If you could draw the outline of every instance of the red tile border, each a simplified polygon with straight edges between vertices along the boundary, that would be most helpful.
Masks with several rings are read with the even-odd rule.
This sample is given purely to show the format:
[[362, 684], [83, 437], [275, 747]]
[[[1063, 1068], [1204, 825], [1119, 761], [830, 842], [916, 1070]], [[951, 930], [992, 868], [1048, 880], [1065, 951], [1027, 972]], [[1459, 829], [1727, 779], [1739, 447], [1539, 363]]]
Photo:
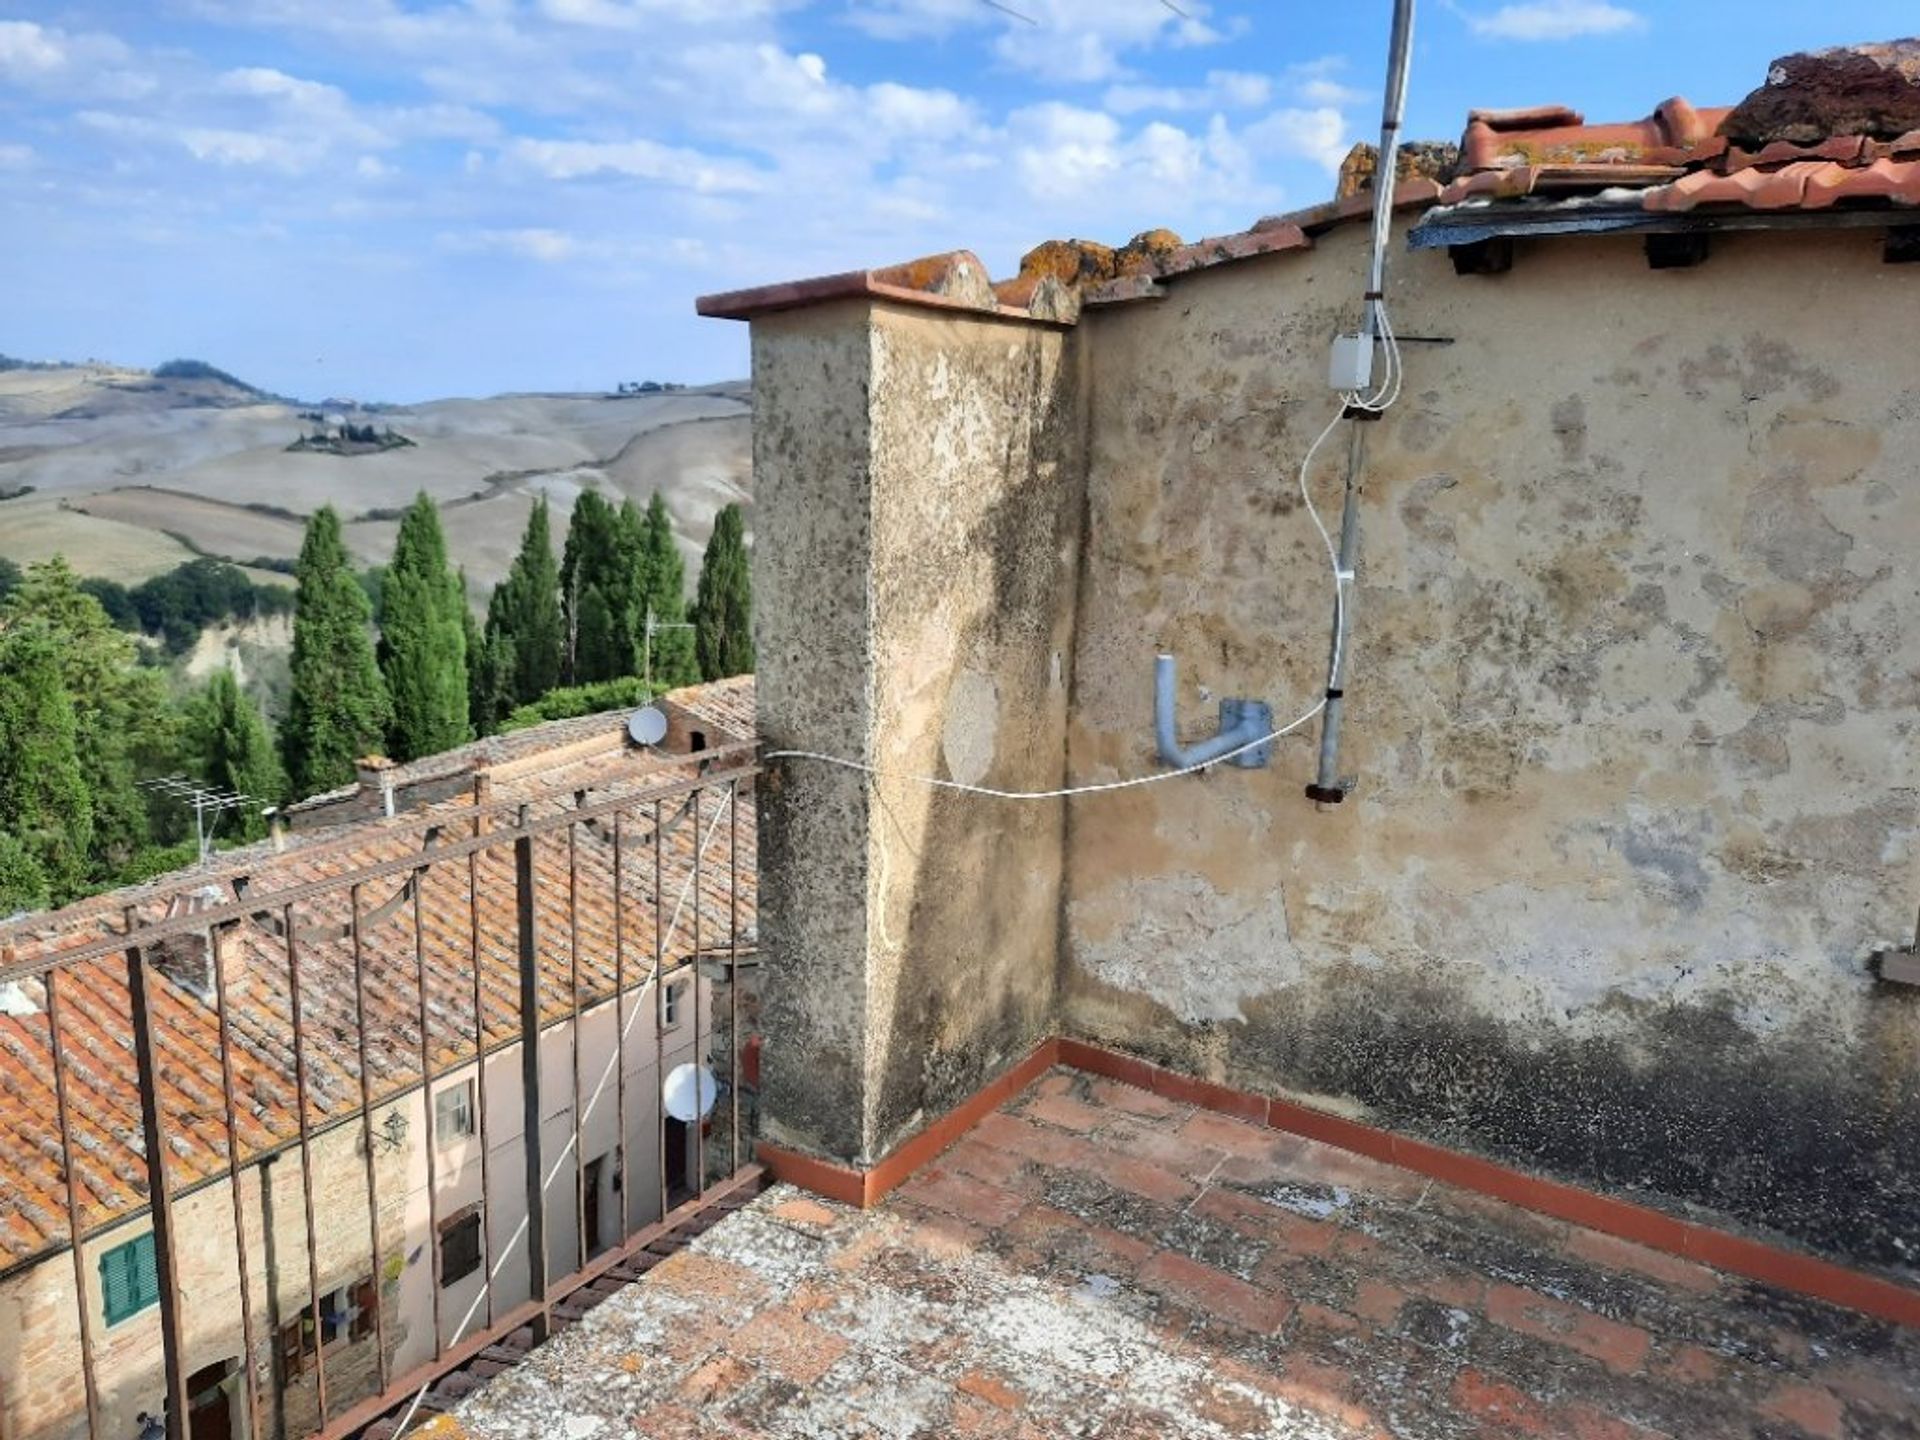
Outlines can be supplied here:
[[762, 1142], [759, 1157], [775, 1178], [853, 1206], [870, 1207], [931, 1162], [998, 1107], [1055, 1065], [1062, 1065], [1211, 1111], [1309, 1138], [1527, 1209], [1735, 1274], [1901, 1324], [1920, 1327], [1920, 1291], [1816, 1258], [1681, 1219], [1641, 1205], [1534, 1176], [1495, 1162], [1397, 1134], [1329, 1112], [1186, 1075], [1083, 1040], [1059, 1036], [1046, 1041], [951, 1112], [930, 1123], [865, 1172]]
[[1059, 1062], [1061, 1041], [1049, 1036], [1022, 1059], [956, 1107], [903, 1142], [875, 1166], [864, 1170], [815, 1157], [762, 1141], [758, 1148], [759, 1159], [777, 1179], [855, 1207], [869, 1208], [937, 1158], [988, 1115]]
[[[1840, 1265], [1688, 1221], [1630, 1202], [1526, 1174], [1504, 1165], [1406, 1137], [1290, 1101], [1269, 1099], [1209, 1082], [1201, 1082], [1084, 1041], [1061, 1040], [1061, 1063], [1175, 1098], [1224, 1095], [1232, 1098], [1224, 1113], [1247, 1117], [1256, 1104], [1265, 1108], [1267, 1126], [1317, 1140], [1531, 1210], [1725, 1271], [1901, 1324], [1920, 1327], [1920, 1292]], [[1214, 1109], [1205, 1098], [1190, 1101]]]

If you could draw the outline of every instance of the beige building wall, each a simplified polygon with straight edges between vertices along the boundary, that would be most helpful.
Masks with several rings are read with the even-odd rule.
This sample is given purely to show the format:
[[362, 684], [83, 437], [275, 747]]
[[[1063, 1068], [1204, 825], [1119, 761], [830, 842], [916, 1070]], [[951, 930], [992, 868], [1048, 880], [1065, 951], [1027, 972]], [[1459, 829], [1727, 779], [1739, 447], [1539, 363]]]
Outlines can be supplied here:
[[[620, 1017], [611, 1001], [585, 1010], [580, 1024], [581, 1146], [573, 1152], [573, 1024], [552, 1026], [542, 1035], [542, 1159], [547, 1173], [547, 1271], [555, 1280], [579, 1267], [578, 1156], [600, 1161], [597, 1196], [601, 1249], [621, 1235], [623, 1193], [627, 1231], [660, 1217], [660, 1092], [654, 990], [628, 994]], [[425, 1096], [417, 1091], [374, 1109], [375, 1171], [381, 1233], [379, 1276], [391, 1379], [433, 1359], [435, 1269], [432, 1225], [482, 1199], [479, 1135], [436, 1141], [430, 1186]], [[0, 1436], [7, 1440], [79, 1440], [87, 1433], [72, 1255], [60, 1252], [0, 1284]], [[300, 1156], [294, 1148], [241, 1171], [241, 1194], [256, 1343], [254, 1358], [267, 1434], [274, 1425], [276, 1332], [311, 1303]], [[230, 1186], [222, 1180], [175, 1203], [187, 1373], [240, 1357], [245, 1349]], [[519, 1045], [487, 1057], [485, 1226], [494, 1269], [493, 1310], [499, 1316], [528, 1300], [524, 1126]], [[143, 1216], [85, 1246], [86, 1295], [106, 1434], [137, 1434], [139, 1412], [158, 1412], [165, 1395], [157, 1305], [107, 1328], [99, 1284], [99, 1256], [152, 1228]], [[319, 1290], [325, 1295], [374, 1275], [361, 1130], [356, 1119], [315, 1136], [312, 1159]], [[378, 1392], [378, 1365], [371, 1337], [324, 1352], [331, 1414]], [[485, 1327], [482, 1270], [440, 1290], [440, 1331], [448, 1344]], [[319, 1420], [316, 1374], [312, 1359], [284, 1392], [282, 1417], [289, 1435], [306, 1434]], [[664, 1037], [666, 1071], [696, 1058], [694, 1008], [687, 1002]], [[626, 1083], [627, 1174], [621, 1187], [619, 1104], [612, 1068], [617, 1034]], [[700, 1047], [711, 1053], [715, 987], [701, 981]], [[433, 1094], [473, 1082], [474, 1065], [435, 1078]], [[235, 1435], [246, 1435], [244, 1387], [236, 1381], [231, 1396]], [[397, 1149], [382, 1138], [393, 1115], [405, 1129]]]
[[[1644, 1200], [1707, 1211], [1911, 1278], [1920, 1266], [1920, 997], [1874, 981], [1872, 952], [1911, 942], [1920, 895], [1920, 475], [1920, 372], [1911, 353], [1920, 269], [1882, 264], [1878, 232], [1718, 235], [1703, 267], [1651, 272], [1634, 237], [1523, 242], [1510, 275], [1457, 277], [1444, 252], [1394, 253], [1389, 288], [1407, 365], [1404, 399], [1366, 434], [1364, 523], [1342, 770], [1359, 778], [1349, 802], [1322, 812], [1304, 799], [1318, 727], [1283, 740], [1270, 770], [1234, 770], [1072, 802], [1061, 1000], [1067, 1029], [1167, 1062]], [[1167, 299], [1090, 312], [1076, 335], [1092, 375], [1085, 572], [1074, 651], [1070, 778], [1081, 784], [1154, 770], [1151, 663], [1160, 648], [1180, 657], [1182, 733], [1210, 735], [1218, 696], [1265, 698], [1283, 722], [1311, 705], [1323, 685], [1331, 604], [1327, 560], [1295, 488], [1302, 453], [1336, 408], [1325, 382], [1328, 337], [1357, 320], [1365, 234], [1355, 225], [1324, 235], [1314, 251], [1234, 264], [1174, 281]], [[1327, 445], [1312, 484], [1330, 526], [1338, 523], [1346, 434]]]
[[996, 810], [987, 828], [974, 801], [901, 778], [938, 773], [966, 783], [1027, 790], [1057, 787], [1064, 772], [1068, 674], [1079, 557], [1082, 391], [1068, 334], [1056, 328], [853, 300], [758, 321], [754, 327], [756, 533], [781, 539], [755, 548], [758, 727], [768, 749], [814, 750], [878, 768], [877, 784], [853, 771], [807, 763], [783, 767], [776, 784], [760, 788], [760, 942], [781, 960], [764, 975], [768, 1130], [780, 1142], [846, 1158], [875, 1158], [1020, 1057], [1049, 1029], [1053, 1006], [1065, 810], [1059, 801]]

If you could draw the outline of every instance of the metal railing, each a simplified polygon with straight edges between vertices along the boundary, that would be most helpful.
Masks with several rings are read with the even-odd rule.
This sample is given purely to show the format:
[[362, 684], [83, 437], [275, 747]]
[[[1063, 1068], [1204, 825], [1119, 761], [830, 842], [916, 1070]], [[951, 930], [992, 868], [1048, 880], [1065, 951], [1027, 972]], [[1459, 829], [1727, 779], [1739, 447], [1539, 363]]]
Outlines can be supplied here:
[[[349, 1435], [515, 1330], [544, 1340], [559, 1302], [730, 1183], [745, 1168], [742, 1055], [752, 1002], [741, 983], [752, 905], [752, 746], [706, 751], [671, 778], [473, 805], [444, 805], [148, 889], [117, 910], [97, 906], [0, 927], [0, 986], [12, 987], [0, 1064], [0, 1103], [28, 1122], [2, 1156], [35, 1235], [0, 1227], [0, 1287], [71, 1298], [70, 1326], [39, 1305], [10, 1352], [0, 1339], [0, 1393], [20, 1433], [83, 1433], [97, 1440], [150, 1434]], [[670, 1116], [661, 1089], [674, 1061], [694, 1065], [692, 1119]], [[52, 1114], [29, 1114], [37, 1084], [51, 1092]]]

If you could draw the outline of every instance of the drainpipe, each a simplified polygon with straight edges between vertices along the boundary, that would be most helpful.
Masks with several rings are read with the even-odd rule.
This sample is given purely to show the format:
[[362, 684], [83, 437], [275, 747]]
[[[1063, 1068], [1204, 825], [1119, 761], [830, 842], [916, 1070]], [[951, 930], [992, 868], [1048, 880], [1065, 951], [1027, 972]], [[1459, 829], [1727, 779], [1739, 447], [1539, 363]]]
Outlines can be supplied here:
[[[1340, 597], [1333, 616], [1329, 669], [1316, 780], [1306, 788], [1307, 797], [1324, 806], [1339, 804], [1354, 787], [1356, 780], [1339, 774], [1339, 745], [1352, 624], [1353, 582], [1359, 537], [1359, 503], [1364, 442], [1360, 421], [1378, 419], [1378, 412], [1350, 411], [1351, 435], [1336, 571]], [[1391, 238], [1394, 193], [1397, 187], [1397, 162], [1411, 54], [1414, 0], [1396, 0], [1380, 141], [1375, 172], [1370, 265], [1360, 331], [1370, 347], [1381, 337], [1386, 261]]]

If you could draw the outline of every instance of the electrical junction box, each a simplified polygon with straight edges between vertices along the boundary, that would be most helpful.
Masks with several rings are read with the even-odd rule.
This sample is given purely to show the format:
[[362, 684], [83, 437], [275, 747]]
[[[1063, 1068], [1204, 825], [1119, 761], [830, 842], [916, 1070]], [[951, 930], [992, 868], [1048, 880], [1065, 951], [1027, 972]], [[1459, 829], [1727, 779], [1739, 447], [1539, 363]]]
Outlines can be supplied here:
[[1362, 334], [1342, 334], [1335, 337], [1331, 351], [1329, 375], [1330, 388], [1337, 392], [1366, 392], [1372, 388], [1374, 345], [1372, 337]]

